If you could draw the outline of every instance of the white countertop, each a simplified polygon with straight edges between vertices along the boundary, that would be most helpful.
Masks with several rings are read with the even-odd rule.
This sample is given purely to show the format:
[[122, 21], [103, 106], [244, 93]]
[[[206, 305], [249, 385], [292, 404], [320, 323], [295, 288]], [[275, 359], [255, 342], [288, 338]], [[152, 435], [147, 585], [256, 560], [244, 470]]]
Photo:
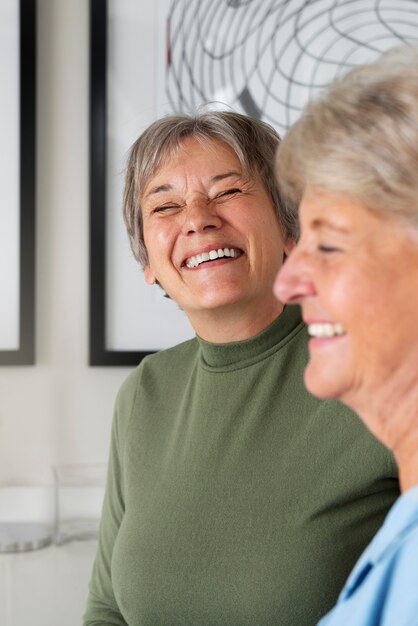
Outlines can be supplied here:
[[81, 626], [88, 589], [88, 585], [97, 545], [95, 540], [69, 542], [60, 546], [51, 545], [34, 551], [11, 554], [0, 554], [0, 626]]

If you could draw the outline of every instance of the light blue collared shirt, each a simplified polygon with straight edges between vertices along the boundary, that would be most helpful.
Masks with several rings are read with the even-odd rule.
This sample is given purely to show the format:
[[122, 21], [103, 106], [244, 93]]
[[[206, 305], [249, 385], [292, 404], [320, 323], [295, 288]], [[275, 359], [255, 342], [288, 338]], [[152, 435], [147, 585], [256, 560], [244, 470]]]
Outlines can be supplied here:
[[418, 485], [403, 494], [395, 503], [386, 518], [382, 527], [361, 556], [349, 577], [340, 595], [336, 605], [320, 622], [318, 626], [418, 626]]

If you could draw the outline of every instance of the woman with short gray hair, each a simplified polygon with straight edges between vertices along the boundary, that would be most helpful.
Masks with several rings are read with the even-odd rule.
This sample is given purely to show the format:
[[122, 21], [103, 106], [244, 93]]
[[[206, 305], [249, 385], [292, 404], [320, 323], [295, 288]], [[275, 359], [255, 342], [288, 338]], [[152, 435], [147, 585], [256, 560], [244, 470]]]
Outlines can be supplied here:
[[192, 137], [204, 144], [210, 139], [222, 142], [231, 148], [238, 158], [242, 169], [249, 175], [258, 173], [267, 191], [275, 210], [285, 238], [296, 240], [298, 232], [297, 207], [294, 203], [285, 204], [279, 193], [274, 170], [272, 166], [279, 138], [272, 126], [231, 111], [216, 112], [203, 109], [197, 116], [181, 115], [167, 116], [156, 121], [136, 140], [131, 149], [126, 172], [123, 212], [134, 256], [144, 267], [147, 262], [147, 254], [143, 236], [143, 216], [140, 202], [145, 186], [158, 170], [167, 156], [176, 153], [180, 148], [183, 141], [188, 137]]
[[[123, 384], [116, 401], [108, 479], [97, 552], [85, 621], [85, 625], [174, 626], [313, 624], [334, 603], [339, 587], [358, 555], [379, 526], [399, 491], [393, 459], [348, 410], [337, 403], [317, 401], [303, 389], [302, 370], [306, 361], [305, 330], [297, 307], [283, 307], [272, 294], [276, 272], [293, 246], [296, 235], [296, 204], [284, 203], [275, 182], [274, 157], [280, 138], [268, 124], [231, 111], [204, 111], [195, 115], [169, 116], [152, 124], [134, 144], [128, 162], [123, 210], [133, 250], [150, 285], [159, 285], [185, 311], [196, 333], [196, 338], [145, 358]], [[359, 458], [355, 468], [350, 461], [351, 452]]]

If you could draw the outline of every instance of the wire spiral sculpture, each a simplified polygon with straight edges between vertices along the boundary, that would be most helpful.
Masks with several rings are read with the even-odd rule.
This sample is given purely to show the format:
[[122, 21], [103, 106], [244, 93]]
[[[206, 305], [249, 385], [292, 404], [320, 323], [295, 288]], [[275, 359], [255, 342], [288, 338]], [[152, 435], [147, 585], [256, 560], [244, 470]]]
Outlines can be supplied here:
[[282, 135], [297, 118], [307, 101], [340, 74], [359, 64], [372, 61], [384, 51], [397, 45], [418, 43], [418, 0], [172, 0], [167, 20], [167, 49], [165, 79], [165, 92], [171, 111], [183, 112], [195, 110], [202, 103], [213, 102], [219, 109], [227, 106], [271, 123]]

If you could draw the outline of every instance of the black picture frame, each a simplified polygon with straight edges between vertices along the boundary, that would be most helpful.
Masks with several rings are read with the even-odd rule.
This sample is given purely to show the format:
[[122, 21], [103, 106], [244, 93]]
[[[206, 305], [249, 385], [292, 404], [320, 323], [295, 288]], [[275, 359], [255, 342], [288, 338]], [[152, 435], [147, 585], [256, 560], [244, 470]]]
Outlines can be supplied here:
[[89, 365], [94, 366], [135, 366], [150, 352], [140, 351], [111, 350], [106, 347], [106, 220], [105, 209], [106, 205], [107, 119], [106, 91], [107, 85], [107, 29], [108, 7], [107, 0], [90, 0], [90, 167], [90, 278], [89, 301]]
[[[111, 82], [108, 71], [114, 61], [112, 57], [112, 34], [115, 24], [123, 23], [123, 6], [106, 0], [90, 0], [90, 123], [89, 130], [90, 228], [89, 321], [89, 366], [136, 366], [147, 355], [185, 339], [184, 332], [191, 334], [188, 320], [173, 302], [162, 297], [162, 290], [157, 286], [158, 294], [149, 292], [138, 271], [138, 280], [145, 291], [149, 293], [153, 308], [151, 313], [145, 296], [142, 309], [137, 314], [145, 319], [145, 326], [139, 320], [134, 330], [126, 326], [125, 336], [132, 332], [132, 345], [112, 340], [109, 329], [116, 319], [112, 317], [114, 284], [111, 278], [109, 241], [114, 235], [109, 214], [114, 210], [114, 199], [109, 198], [109, 179], [113, 174], [113, 169], [109, 171], [109, 163], [115, 155], [108, 152], [113, 148], [108, 134], [111, 130], [112, 104], [109, 89]], [[167, 341], [158, 337], [159, 327], [154, 314], [163, 316], [166, 333], [170, 337]], [[155, 335], [152, 339], [148, 334], [150, 327]], [[182, 330], [176, 326], [181, 316]], [[138, 330], [144, 334], [138, 342]], [[136, 10], [136, 6], [132, 1], [129, 6]], [[124, 254], [119, 247], [117, 254]], [[137, 16], [142, 14], [139, 6]], [[116, 323], [123, 324], [118, 317]], [[138, 299], [133, 307], [138, 306]]]
[[19, 38], [20, 96], [20, 125], [18, 138], [19, 150], [20, 225], [19, 242], [20, 253], [19, 276], [19, 346], [16, 350], [0, 349], [0, 366], [19, 365], [33, 365], [35, 361], [35, 335], [34, 331], [35, 303], [35, 176], [36, 110], [36, 0], [19, 0], [19, 30], [16, 34]]
[[106, 40], [107, 22], [107, 0], [90, 0], [90, 125], [89, 149], [90, 167], [90, 244], [89, 335], [90, 339], [89, 354], [89, 361], [90, 365], [114, 364], [116, 356], [107, 354], [105, 347], [105, 221], [104, 210], [106, 199], [106, 72], [107, 48]]

